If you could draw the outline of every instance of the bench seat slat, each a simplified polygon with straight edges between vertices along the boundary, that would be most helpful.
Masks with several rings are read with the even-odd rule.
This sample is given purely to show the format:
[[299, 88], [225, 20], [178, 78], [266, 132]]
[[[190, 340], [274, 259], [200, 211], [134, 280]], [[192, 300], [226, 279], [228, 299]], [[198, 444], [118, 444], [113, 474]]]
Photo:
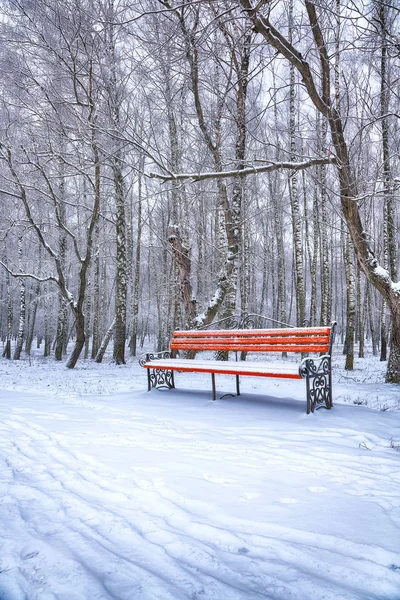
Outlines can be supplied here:
[[291, 363], [278, 363], [268, 364], [256, 362], [242, 362], [206, 360], [207, 361], [186, 359], [159, 359], [161, 360], [147, 362], [143, 366], [149, 369], [158, 369], [188, 372], [201, 372], [221, 374], [229, 374], [246, 376], [275, 377], [279, 378], [302, 379], [298, 372], [298, 365]]

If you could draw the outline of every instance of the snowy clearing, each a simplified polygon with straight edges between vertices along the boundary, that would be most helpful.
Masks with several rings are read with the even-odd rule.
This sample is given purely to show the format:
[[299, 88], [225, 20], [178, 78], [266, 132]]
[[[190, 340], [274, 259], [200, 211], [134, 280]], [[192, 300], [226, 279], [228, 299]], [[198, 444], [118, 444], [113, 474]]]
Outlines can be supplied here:
[[[1, 393], [0, 442], [0, 598], [4, 600], [82, 600], [91, 599], [152, 600], [239, 600], [263, 598], [275, 600], [400, 600], [400, 419], [398, 386], [381, 384], [383, 367], [373, 358], [349, 376], [334, 366], [334, 410], [305, 415], [304, 381], [242, 379], [243, 396], [212, 401], [210, 376], [177, 374], [178, 389], [147, 392], [146, 373], [136, 363], [119, 367], [81, 362], [73, 372], [50, 360], [12, 362], [0, 360]], [[217, 376], [218, 397], [234, 389], [234, 378]]]

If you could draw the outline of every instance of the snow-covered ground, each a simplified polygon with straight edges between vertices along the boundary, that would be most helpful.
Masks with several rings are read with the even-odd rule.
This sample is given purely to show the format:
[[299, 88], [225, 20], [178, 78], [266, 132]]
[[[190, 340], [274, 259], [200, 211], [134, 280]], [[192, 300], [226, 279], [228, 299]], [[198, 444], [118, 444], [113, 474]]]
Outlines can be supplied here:
[[[242, 379], [242, 396], [211, 400], [211, 383], [209, 375], [176, 375], [178, 389], [147, 392], [146, 374], [135, 362], [121, 367], [80, 362], [74, 371], [48, 360], [0, 361], [0, 598], [4, 600], [248, 600], [252, 599], [291, 600], [400, 600], [400, 387], [383, 384], [383, 365], [373, 358], [357, 361], [357, 370], [347, 375], [340, 367], [344, 359], [338, 354], [334, 371], [334, 410], [305, 415], [305, 381]], [[234, 378], [217, 376], [218, 396], [235, 389]]]

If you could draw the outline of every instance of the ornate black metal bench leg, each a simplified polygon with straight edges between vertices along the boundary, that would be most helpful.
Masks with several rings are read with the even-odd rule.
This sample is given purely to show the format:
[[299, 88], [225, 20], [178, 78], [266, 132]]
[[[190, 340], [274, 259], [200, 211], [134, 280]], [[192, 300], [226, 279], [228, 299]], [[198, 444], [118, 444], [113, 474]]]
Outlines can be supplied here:
[[167, 359], [171, 358], [171, 354], [168, 350], [156, 353], [147, 353], [142, 355], [139, 360], [139, 365], [144, 366], [150, 362], [152, 362], [153, 368], [148, 368], [146, 365], [148, 382], [148, 392], [153, 388], [160, 388], [165, 387], [170, 389], [175, 388], [174, 375], [173, 370], [161, 369], [157, 369], [157, 360], [162, 359]]
[[331, 365], [330, 357], [327, 355], [320, 360], [319, 364], [315, 364], [314, 359], [306, 359], [304, 366], [304, 371], [301, 372], [306, 378], [307, 408], [307, 414], [314, 411], [317, 408], [321, 408], [323, 404], [325, 404], [324, 408], [331, 409], [333, 405], [332, 400], [332, 388]]
[[149, 380], [151, 387], [156, 388], [166, 388], [171, 389], [175, 387], [174, 380], [173, 371], [154, 368], [155, 369], [147, 369], [150, 371]]

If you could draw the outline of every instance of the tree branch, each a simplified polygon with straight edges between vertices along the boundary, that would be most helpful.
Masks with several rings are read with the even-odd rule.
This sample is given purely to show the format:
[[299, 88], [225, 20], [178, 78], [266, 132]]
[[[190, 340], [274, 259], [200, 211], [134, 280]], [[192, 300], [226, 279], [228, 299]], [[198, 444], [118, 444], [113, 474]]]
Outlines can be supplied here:
[[30, 278], [38, 282], [43, 282], [52, 281], [58, 284], [59, 283], [57, 278], [56, 277], [51, 275], [46, 277], [41, 278], [33, 274], [27, 273], [19, 273], [21, 272], [16, 273], [11, 270], [4, 262], [0, 260], [0, 265], [2, 265], [7, 272], [13, 277], [18, 278]]
[[239, 0], [245, 12], [251, 16], [255, 31], [261, 34], [268, 43], [287, 59], [290, 63], [294, 65], [302, 77], [303, 82], [314, 104], [323, 115], [328, 116], [329, 107], [320, 95], [317, 90], [309, 64], [298, 50], [271, 24], [268, 17], [263, 16], [255, 11], [260, 9], [260, 3], [254, 9], [251, 5], [250, 0]]
[[167, 175], [153, 172], [149, 173], [149, 177], [159, 179], [164, 182], [173, 181], [181, 181], [190, 180], [195, 181], [219, 179], [225, 179], [237, 176], [244, 176], [261, 173], [270, 172], [282, 169], [296, 171], [319, 165], [332, 164], [336, 162], [336, 157], [332, 156], [324, 158], [312, 158], [303, 162], [270, 162], [269, 164], [257, 167], [248, 167], [248, 168], [217, 172], [195, 173], [186, 173]]

